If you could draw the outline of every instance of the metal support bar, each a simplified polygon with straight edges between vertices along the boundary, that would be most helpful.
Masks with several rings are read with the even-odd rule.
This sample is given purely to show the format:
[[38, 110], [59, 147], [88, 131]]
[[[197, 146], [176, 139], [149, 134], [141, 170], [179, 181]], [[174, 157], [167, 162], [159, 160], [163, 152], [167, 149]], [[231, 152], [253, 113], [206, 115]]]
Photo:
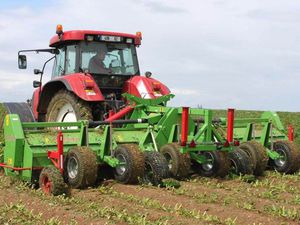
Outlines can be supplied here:
[[100, 125], [105, 125], [118, 124], [122, 125], [123, 124], [131, 124], [142, 123], [146, 123], [147, 121], [147, 119], [130, 119], [126, 120], [121, 120], [105, 121], [89, 121], [89, 127], [96, 127]]
[[294, 141], [294, 129], [292, 125], [289, 125], [288, 128], [288, 140], [292, 142]]
[[110, 116], [104, 121], [111, 122], [115, 120], [117, 120], [121, 118], [132, 111], [133, 109], [133, 107], [129, 105], [127, 106], [123, 109], [113, 115]]
[[57, 137], [57, 151], [48, 151], [48, 157], [53, 163], [56, 168], [58, 168], [62, 175], [63, 173], [63, 166], [64, 162], [63, 151], [63, 135], [62, 131], [59, 131]]
[[42, 167], [17, 167], [9, 166], [4, 163], [0, 163], [0, 167], [6, 168], [9, 169], [16, 171], [31, 170], [40, 170], [44, 168]]
[[229, 143], [233, 142], [233, 136], [234, 120], [234, 109], [230, 108], [228, 110], [228, 120], [227, 124], [228, 122], [227, 127], [227, 140]]
[[187, 142], [188, 130], [188, 121], [189, 107], [183, 107], [182, 110], [182, 116], [181, 133], [181, 146], [186, 146]]

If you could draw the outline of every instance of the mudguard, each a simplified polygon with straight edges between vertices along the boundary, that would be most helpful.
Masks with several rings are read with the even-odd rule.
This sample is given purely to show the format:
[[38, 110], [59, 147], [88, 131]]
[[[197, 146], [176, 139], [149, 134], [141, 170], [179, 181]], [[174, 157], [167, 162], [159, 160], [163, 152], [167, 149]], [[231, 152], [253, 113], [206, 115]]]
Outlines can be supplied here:
[[52, 80], [45, 85], [45, 86], [52, 82], [59, 81], [63, 82], [66, 87], [69, 91], [71, 91], [80, 98], [86, 101], [104, 101], [105, 99], [96, 83], [93, 78], [90, 74], [76, 73], [74, 74], [66, 75]]
[[136, 96], [137, 97], [148, 99], [153, 99], [166, 95], [170, 94], [170, 91], [167, 86], [166, 86], [159, 81], [153, 78], [149, 78], [140, 76], [134, 76], [126, 82], [123, 91]]
[[85, 101], [93, 102], [104, 101], [105, 99], [96, 83], [90, 74], [77, 73], [73, 74], [67, 75], [55, 78], [48, 82], [43, 86], [40, 95], [38, 89], [34, 92], [33, 101], [33, 109], [35, 116], [37, 113], [46, 113], [47, 106], [52, 98], [59, 90], [64, 89], [68, 90], [73, 93], [81, 99]]

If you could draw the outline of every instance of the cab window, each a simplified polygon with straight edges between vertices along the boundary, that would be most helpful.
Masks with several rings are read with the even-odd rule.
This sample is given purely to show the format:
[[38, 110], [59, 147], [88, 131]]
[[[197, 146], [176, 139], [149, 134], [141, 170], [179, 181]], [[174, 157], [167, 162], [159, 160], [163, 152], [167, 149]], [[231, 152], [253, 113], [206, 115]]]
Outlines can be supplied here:
[[69, 74], [77, 72], [76, 71], [76, 50], [77, 46], [73, 45], [69, 45], [71, 46], [67, 46], [66, 54], [66, 58], [65, 63], [66, 61], [65, 70], [65, 74]]
[[65, 60], [65, 48], [60, 48], [58, 53], [55, 58], [54, 65], [53, 64], [52, 78], [63, 75], [64, 74]]

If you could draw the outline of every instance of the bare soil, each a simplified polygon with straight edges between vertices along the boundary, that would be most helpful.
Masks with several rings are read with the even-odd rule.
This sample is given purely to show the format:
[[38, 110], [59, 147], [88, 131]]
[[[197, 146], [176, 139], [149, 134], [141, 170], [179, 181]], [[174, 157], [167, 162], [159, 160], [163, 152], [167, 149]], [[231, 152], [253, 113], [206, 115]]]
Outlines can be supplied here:
[[0, 200], [3, 204], [0, 208], [0, 222], [11, 224], [30, 224], [25, 221], [33, 221], [37, 224], [192, 224], [300, 224], [300, 182], [299, 174], [286, 176], [273, 172], [268, 172], [265, 177], [253, 181], [249, 183], [242, 177], [219, 179], [196, 177], [187, 181], [181, 181], [180, 189], [135, 185], [124, 185], [111, 181], [107, 181], [99, 186], [83, 190], [75, 189], [71, 191], [71, 197], [57, 196], [59, 197], [46, 196], [40, 191], [27, 186], [21, 182], [17, 182], [5, 177], [0, 177]]

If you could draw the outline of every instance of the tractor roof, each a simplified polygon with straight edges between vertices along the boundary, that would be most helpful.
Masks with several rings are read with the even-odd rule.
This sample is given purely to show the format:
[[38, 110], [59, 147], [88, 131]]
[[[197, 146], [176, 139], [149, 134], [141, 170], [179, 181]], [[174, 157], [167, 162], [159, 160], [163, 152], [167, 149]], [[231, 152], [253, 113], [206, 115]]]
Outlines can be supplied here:
[[76, 41], [85, 40], [85, 36], [88, 35], [99, 35], [114, 36], [130, 38], [134, 39], [134, 44], [136, 45], [140, 45], [141, 43], [141, 37], [140, 32], [136, 32], [138, 33], [136, 35], [123, 33], [113, 32], [102, 31], [84, 30], [72, 30], [70, 31], [64, 31], [60, 40], [58, 35], [53, 36], [50, 41], [50, 47], [54, 47], [62, 43], [69, 41]]

